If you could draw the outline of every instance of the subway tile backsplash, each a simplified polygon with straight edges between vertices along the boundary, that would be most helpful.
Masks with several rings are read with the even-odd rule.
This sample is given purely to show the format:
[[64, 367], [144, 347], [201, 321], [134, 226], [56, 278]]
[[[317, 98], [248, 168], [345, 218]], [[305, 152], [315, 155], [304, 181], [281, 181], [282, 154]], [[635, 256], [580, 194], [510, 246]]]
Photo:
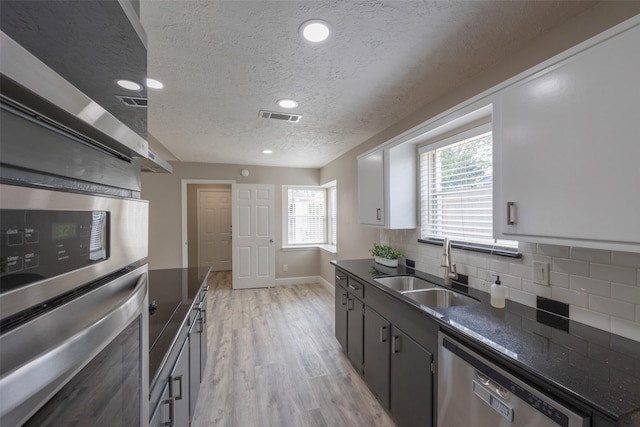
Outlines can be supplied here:
[[[640, 342], [640, 254], [578, 247], [520, 242], [519, 249], [524, 256], [520, 259], [511, 259], [452, 248], [452, 261], [457, 264], [458, 271], [469, 276], [469, 286], [487, 291], [495, 279], [494, 275], [499, 274], [503, 284], [507, 289], [507, 298], [528, 306], [536, 307], [536, 297], [550, 298], [569, 304], [569, 316], [573, 320], [635, 340]], [[400, 249], [406, 257], [415, 260], [417, 269], [440, 277], [445, 269], [439, 267], [442, 247], [417, 243], [419, 230], [381, 230], [381, 241]], [[533, 283], [532, 267], [533, 260], [550, 264], [549, 287]]]

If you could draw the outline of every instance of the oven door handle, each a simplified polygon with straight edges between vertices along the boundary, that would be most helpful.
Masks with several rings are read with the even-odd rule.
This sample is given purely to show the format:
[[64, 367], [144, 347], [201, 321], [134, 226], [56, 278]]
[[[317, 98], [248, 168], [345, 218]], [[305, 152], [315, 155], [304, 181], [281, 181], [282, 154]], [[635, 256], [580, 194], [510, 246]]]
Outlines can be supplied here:
[[[136, 318], [141, 317], [143, 331], [148, 326], [147, 266], [146, 264], [37, 318], [0, 336], [0, 355], [3, 359], [3, 371], [0, 380], [0, 425], [20, 425], [101, 351]], [[148, 334], [142, 333], [141, 349], [148, 345]], [[37, 348], [38, 343], [43, 343], [44, 348]], [[18, 354], [24, 351], [21, 362]]]

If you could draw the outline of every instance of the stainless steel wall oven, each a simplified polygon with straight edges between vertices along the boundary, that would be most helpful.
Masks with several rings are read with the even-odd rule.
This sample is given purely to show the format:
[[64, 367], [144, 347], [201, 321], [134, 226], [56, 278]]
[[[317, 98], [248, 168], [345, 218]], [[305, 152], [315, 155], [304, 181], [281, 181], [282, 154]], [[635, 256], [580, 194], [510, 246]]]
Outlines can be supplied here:
[[0, 326], [0, 426], [22, 425], [143, 425], [148, 418], [148, 324], [147, 267], [144, 263], [147, 253], [147, 203], [140, 200], [114, 198], [8, 185], [1, 185], [0, 189], [1, 221]]

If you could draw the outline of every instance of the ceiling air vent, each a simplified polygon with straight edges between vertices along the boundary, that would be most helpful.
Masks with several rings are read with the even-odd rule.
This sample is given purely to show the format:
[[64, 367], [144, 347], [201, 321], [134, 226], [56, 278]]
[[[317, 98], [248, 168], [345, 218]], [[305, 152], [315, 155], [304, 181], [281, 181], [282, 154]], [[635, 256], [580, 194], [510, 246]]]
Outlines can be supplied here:
[[146, 108], [147, 106], [147, 98], [141, 97], [122, 96], [116, 95], [116, 97], [122, 101], [125, 105], [133, 107], [139, 107]]
[[296, 123], [299, 122], [302, 117], [301, 115], [276, 112], [260, 110], [259, 115], [260, 118], [267, 119], [279, 120]]

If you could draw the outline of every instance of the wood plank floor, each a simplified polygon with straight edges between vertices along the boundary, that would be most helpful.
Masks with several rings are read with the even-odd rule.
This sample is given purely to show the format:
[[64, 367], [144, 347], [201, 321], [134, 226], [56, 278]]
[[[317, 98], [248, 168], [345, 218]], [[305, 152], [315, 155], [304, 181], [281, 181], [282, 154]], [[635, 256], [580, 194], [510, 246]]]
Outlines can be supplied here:
[[231, 272], [215, 272], [209, 276], [208, 311], [208, 344], [209, 356], [192, 425], [197, 427], [204, 426], [250, 427], [255, 426], [299, 427], [312, 426], [395, 426], [393, 422], [378, 403], [342, 352], [334, 336], [334, 297], [321, 284], [284, 286], [266, 289], [231, 290]]

